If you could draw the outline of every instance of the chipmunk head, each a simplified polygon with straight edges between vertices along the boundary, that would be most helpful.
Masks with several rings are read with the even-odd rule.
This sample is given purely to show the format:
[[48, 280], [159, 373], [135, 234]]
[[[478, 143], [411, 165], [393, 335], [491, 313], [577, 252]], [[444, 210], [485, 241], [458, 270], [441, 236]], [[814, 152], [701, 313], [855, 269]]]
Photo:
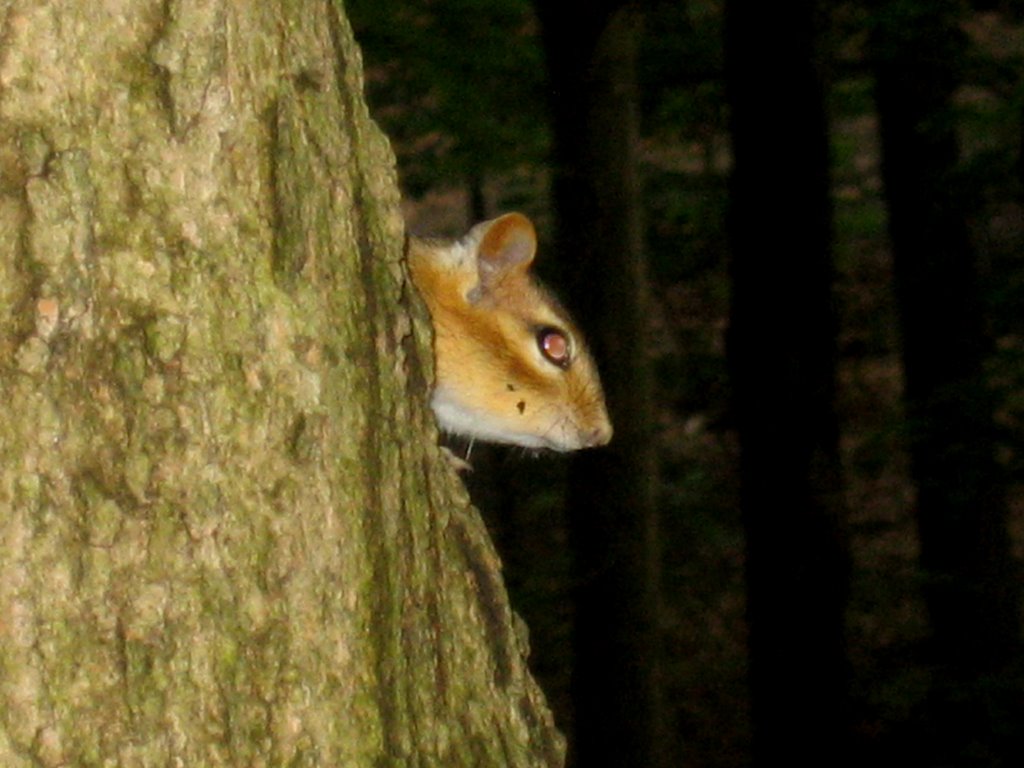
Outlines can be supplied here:
[[431, 312], [435, 336], [436, 382], [431, 404], [443, 430], [487, 441], [566, 451], [607, 444], [612, 432], [597, 371], [580, 334], [558, 302], [528, 274], [536, 249], [536, 235], [532, 223], [521, 214], [511, 213], [475, 226], [462, 240], [451, 244], [410, 241], [410, 261], [413, 278]]

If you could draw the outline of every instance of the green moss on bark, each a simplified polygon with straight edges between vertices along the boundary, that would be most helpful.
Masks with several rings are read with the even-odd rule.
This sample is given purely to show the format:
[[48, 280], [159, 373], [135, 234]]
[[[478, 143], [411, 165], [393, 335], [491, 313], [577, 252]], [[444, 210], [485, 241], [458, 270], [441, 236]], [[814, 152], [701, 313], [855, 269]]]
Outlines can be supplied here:
[[15, 0], [7, 5], [0, 79], [0, 166], [8, 170], [0, 194], [0, 361], [0, 393], [8, 407], [0, 432], [0, 765], [77, 765], [556, 765], [562, 745], [515, 642], [496, 557], [460, 485], [437, 451], [425, 398], [430, 344], [418, 304], [411, 322], [393, 158], [362, 100], [361, 64], [340, 4], [115, 1], [68, 6]]

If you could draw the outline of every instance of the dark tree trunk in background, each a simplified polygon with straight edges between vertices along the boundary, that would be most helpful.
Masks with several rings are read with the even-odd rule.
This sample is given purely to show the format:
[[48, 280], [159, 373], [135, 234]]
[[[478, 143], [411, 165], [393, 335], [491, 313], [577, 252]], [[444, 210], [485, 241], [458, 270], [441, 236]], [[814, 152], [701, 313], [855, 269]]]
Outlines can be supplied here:
[[638, 128], [635, 64], [638, 18], [620, 2], [590, 2], [571, 15], [559, 3], [537, 2], [552, 91], [558, 255], [569, 273], [563, 281], [600, 364], [616, 436], [608, 449], [581, 454], [572, 465], [568, 496], [570, 535], [576, 567], [573, 688], [574, 721], [569, 740], [571, 765], [667, 766], [668, 749], [662, 728], [659, 686], [658, 577], [660, 567], [656, 543], [655, 458], [652, 435], [653, 401], [646, 340], [648, 331], [637, 168]]
[[959, 4], [951, 0], [938, 2], [880, 2], [874, 46], [885, 188], [902, 330], [906, 404], [913, 477], [918, 490], [917, 515], [926, 600], [932, 631], [933, 685], [927, 730], [922, 736], [922, 750], [944, 764], [1021, 765], [1020, 678], [1009, 672], [1018, 661], [1020, 635], [1018, 574], [1009, 549], [1004, 479], [994, 459], [993, 401], [984, 381], [985, 336], [976, 275], [976, 261], [954, 175], [959, 155], [950, 109], [964, 42], [958, 23]]
[[824, 114], [822, 60], [817, 44], [816, 4], [809, 2], [777, 4], [741, 2], [725, 3], [727, 82], [734, 156], [730, 224], [733, 294], [729, 347], [741, 450], [741, 503], [747, 543], [747, 583], [754, 764], [838, 766], [848, 759], [848, 681], [844, 625], [848, 572], [834, 398], [836, 324], [832, 300], [831, 209], [829, 194], [827, 122]]

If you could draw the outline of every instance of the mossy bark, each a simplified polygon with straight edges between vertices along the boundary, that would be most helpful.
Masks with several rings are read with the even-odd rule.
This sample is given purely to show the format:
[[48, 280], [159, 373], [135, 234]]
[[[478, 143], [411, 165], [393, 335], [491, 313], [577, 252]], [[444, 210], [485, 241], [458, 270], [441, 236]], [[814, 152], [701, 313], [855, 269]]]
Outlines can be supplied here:
[[530, 676], [491, 546], [455, 475], [439, 455], [425, 397], [430, 372], [427, 327], [405, 273], [393, 154], [363, 105], [360, 58], [340, 3], [321, 1], [115, 0], [99, 3], [5, 0], [0, 7], [0, 386], [5, 412], [0, 421], [0, 766], [381, 766], [560, 766], [563, 743]]

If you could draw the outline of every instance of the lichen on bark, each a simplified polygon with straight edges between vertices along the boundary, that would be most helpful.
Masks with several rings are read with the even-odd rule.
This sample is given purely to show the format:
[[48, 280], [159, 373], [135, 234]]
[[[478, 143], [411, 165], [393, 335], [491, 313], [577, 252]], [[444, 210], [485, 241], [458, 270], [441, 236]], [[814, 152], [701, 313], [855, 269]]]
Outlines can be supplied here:
[[563, 747], [524, 661], [492, 548], [457, 479], [439, 456], [424, 393], [430, 376], [429, 335], [402, 263], [402, 230], [391, 150], [364, 107], [358, 51], [340, 3], [110, 0], [97, 4], [8, 0], [0, 9], [0, 390], [7, 411], [0, 421], [0, 765], [133, 765], [558, 765]]

